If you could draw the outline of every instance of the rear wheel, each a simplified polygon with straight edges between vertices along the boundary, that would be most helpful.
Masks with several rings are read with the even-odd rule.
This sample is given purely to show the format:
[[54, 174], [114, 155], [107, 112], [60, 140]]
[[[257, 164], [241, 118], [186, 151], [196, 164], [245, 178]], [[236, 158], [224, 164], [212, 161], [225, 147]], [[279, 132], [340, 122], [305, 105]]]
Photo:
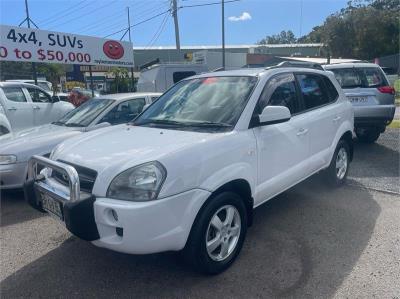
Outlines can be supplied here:
[[361, 129], [356, 129], [356, 134], [359, 141], [365, 143], [373, 143], [379, 138], [380, 134], [380, 130], [377, 128], [359, 128]]
[[326, 170], [326, 174], [327, 180], [330, 185], [335, 187], [342, 185], [345, 181], [347, 177], [350, 161], [350, 151], [349, 146], [345, 140], [340, 140], [337, 146], [329, 167]]
[[222, 272], [228, 268], [234, 261], [238, 255], [242, 247], [245, 237], [247, 229], [247, 217], [245, 205], [240, 197], [236, 193], [230, 192], [223, 192], [210, 199], [197, 217], [183, 253], [186, 261], [193, 266], [195, 270], [208, 274], [217, 274]]

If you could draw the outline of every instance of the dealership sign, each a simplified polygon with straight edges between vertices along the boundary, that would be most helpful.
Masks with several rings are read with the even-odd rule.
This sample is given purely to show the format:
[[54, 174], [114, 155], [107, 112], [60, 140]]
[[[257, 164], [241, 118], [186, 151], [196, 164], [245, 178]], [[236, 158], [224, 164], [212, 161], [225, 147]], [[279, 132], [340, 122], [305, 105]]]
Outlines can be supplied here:
[[133, 48], [129, 42], [110, 40], [87, 36], [41, 30], [10, 26], [0, 25], [0, 61], [37, 62], [70, 64], [103, 65], [125, 67], [133, 66]]

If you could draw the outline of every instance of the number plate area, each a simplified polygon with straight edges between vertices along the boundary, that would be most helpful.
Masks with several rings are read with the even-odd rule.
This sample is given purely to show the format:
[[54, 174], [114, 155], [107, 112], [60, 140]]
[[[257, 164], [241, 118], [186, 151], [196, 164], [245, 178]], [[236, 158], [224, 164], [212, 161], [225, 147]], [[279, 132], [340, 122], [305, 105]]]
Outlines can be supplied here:
[[47, 193], [42, 191], [39, 191], [41, 204], [42, 204], [42, 208], [46, 211], [52, 216], [60, 221], [64, 221], [63, 212], [63, 206], [61, 202]]
[[352, 96], [348, 97], [350, 101], [353, 105], [372, 105], [376, 103], [375, 97], [369, 96]]

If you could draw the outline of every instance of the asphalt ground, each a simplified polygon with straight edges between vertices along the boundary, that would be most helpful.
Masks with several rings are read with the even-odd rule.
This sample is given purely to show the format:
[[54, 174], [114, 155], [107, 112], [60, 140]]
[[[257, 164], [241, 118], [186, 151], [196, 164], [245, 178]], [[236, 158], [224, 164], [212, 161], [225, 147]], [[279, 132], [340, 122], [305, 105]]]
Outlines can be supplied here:
[[217, 276], [203, 276], [186, 267], [175, 253], [167, 253], [138, 256], [121, 254], [98, 248], [69, 234], [64, 227], [51, 218], [33, 210], [24, 203], [21, 192], [4, 193], [1, 200], [1, 259], [0, 284], [1, 298], [54, 298], [111, 298], [115, 297], [144, 298], [352, 298], [400, 298], [400, 205], [399, 182], [399, 130], [388, 130], [374, 145], [355, 144], [355, 157], [351, 167], [348, 183], [338, 190], [326, 187], [321, 177], [315, 176], [264, 204], [255, 211], [254, 225], [249, 229], [243, 250], [234, 265], [224, 273]]

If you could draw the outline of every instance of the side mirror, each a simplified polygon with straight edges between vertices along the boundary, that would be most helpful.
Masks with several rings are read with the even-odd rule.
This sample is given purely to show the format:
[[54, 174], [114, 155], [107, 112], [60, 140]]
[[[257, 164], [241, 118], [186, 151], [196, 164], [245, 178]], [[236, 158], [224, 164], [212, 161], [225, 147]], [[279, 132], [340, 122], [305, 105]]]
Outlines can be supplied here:
[[57, 96], [52, 96], [51, 99], [52, 99], [52, 103], [54, 103], [60, 101], [59, 97]]
[[285, 122], [290, 120], [291, 116], [290, 112], [288, 108], [284, 106], [266, 106], [260, 115], [258, 115], [258, 124], [261, 125], [267, 125], [281, 123]]

